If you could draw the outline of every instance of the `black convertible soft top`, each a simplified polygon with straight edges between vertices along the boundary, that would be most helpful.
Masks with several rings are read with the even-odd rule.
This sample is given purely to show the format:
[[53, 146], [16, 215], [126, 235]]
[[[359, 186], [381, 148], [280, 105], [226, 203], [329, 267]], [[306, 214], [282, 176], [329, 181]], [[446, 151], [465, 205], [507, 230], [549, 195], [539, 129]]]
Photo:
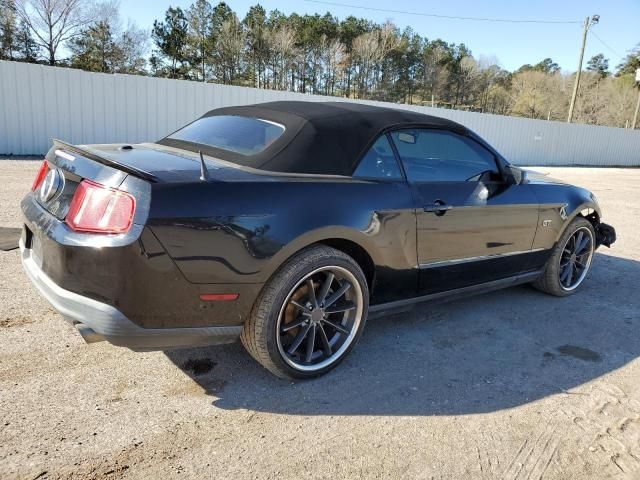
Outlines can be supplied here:
[[259, 118], [281, 124], [285, 127], [285, 132], [265, 150], [253, 155], [246, 155], [209, 146], [166, 137], [157, 143], [196, 152], [201, 151], [205, 154], [248, 167], [277, 172], [340, 175], [351, 175], [361, 157], [381, 133], [388, 129], [401, 126], [419, 126], [435, 128], [444, 128], [462, 133], [466, 132], [466, 128], [452, 121], [407, 110], [393, 109], [357, 103], [339, 102], [278, 101], [253, 105], [218, 108], [207, 113], [201, 118], [219, 115], [227, 115]]

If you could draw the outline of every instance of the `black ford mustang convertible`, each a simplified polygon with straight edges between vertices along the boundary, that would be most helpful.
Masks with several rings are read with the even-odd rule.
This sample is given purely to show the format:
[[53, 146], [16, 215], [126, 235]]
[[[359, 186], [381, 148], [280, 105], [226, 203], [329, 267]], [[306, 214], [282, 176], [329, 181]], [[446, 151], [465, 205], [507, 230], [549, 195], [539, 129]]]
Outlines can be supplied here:
[[550, 295], [565, 296], [578, 291], [589, 271], [595, 248], [615, 242], [615, 229], [601, 222], [600, 206], [590, 191], [529, 173], [509, 164], [498, 152], [472, 132], [454, 122], [417, 113], [351, 103], [279, 102], [214, 110], [156, 143], [74, 146], [55, 140], [22, 206], [25, 221], [21, 244], [24, 268], [43, 296], [91, 342], [104, 340], [139, 351], [241, 341], [254, 358], [277, 376], [302, 378], [320, 375], [335, 367], [355, 345], [370, 314], [407, 308], [417, 302], [471, 294], [528, 282]]

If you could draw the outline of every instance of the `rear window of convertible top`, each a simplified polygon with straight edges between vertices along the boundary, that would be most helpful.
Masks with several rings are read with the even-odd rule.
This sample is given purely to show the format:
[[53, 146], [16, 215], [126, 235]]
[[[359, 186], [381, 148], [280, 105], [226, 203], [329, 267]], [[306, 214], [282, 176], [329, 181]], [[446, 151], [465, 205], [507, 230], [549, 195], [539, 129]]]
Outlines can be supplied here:
[[265, 149], [281, 136], [285, 129], [282, 125], [269, 121], [256, 118], [227, 115], [202, 117], [167, 137], [170, 139], [186, 141], [209, 146], [249, 156], [259, 153]]

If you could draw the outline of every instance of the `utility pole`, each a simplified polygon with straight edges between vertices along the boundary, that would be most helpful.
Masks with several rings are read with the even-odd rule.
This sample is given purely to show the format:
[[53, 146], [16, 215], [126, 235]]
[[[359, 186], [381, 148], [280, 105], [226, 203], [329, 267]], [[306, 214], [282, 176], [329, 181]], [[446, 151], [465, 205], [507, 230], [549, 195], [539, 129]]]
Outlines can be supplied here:
[[599, 15], [594, 15], [591, 17], [586, 17], [583, 26], [583, 33], [582, 42], [577, 73], [570, 105], [568, 117], [567, 122], [572, 123], [574, 109], [578, 91], [581, 74], [582, 66], [588, 31], [591, 26], [597, 24], [599, 21]]
[[635, 129], [637, 124], [638, 117], [640, 109], [640, 69], [639, 67], [636, 71], [636, 82], [638, 89], [638, 97], [637, 101], [634, 115], [631, 130]]

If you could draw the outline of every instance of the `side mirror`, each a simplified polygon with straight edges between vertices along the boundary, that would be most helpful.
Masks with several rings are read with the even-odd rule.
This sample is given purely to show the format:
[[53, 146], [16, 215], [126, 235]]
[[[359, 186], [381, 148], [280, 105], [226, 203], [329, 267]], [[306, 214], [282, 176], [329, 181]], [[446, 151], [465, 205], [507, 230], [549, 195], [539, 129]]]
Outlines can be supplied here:
[[505, 170], [505, 180], [510, 184], [516, 185], [520, 185], [525, 184], [529, 182], [528, 175], [527, 171], [511, 165], [508, 165]]

